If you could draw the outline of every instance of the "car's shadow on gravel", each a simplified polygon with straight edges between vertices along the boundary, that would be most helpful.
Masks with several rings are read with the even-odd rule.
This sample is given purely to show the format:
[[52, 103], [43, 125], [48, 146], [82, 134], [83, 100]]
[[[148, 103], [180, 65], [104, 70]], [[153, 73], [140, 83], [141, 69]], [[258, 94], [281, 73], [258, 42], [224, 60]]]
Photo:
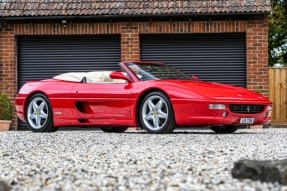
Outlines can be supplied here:
[[[217, 134], [213, 132], [208, 131], [206, 132], [200, 131], [202, 132], [186, 131], [176, 131], [174, 132], [173, 132], [169, 134], [160, 134], [163, 135], [171, 135], [175, 134], [173, 135], [180, 134], [200, 134], [204, 135], [205, 134], [222, 135], [239, 135], [243, 134], [241, 135], [252, 134], [263, 134], [263, 132], [237, 132], [229, 134], [227, 133]], [[126, 131], [128, 132], [124, 132], [124, 134], [149, 134], [148, 132], [144, 131]], [[156, 135], [160, 135], [158, 134], [153, 134]], [[152, 133], [151, 135], [153, 135]]]

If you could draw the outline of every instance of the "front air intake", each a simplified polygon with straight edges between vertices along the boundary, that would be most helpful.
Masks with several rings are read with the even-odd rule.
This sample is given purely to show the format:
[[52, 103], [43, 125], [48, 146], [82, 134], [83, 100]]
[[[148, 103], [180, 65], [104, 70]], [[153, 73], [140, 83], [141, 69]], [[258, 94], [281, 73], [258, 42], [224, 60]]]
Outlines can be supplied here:
[[253, 105], [247, 104], [249, 105], [245, 104], [230, 104], [229, 106], [229, 110], [234, 113], [245, 114], [255, 114], [263, 112], [265, 108], [265, 105]]

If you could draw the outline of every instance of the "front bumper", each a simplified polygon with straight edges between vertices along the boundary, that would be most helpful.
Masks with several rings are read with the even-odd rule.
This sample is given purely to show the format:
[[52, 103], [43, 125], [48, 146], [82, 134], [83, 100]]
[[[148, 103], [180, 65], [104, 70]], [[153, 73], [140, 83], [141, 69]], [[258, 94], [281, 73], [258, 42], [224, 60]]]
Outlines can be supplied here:
[[[219, 103], [223, 103], [227, 105], [226, 109], [209, 109], [208, 105], [216, 102], [214, 100], [210, 101], [202, 100], [204, 101], [192, 100], [170, 100], [172, 101], [175, 117], [176, 122], [178, 126], [199, 126], [222, 125], [254, 125], [269, 124], [271, 121], [271, 111], [267, 109], [267, 106], [272, 103], [268, 101], [262, 102], [263, 101], [257, 102], [253, 102], [255, 101], [249, 102], [245, 101], [239, 102], [224, 102], [220, 99]], [[263, 104], [266, 106], [264, 110], [260, 113], [256, 114], [244, 114], [234, 113], [230, 111], [228, 105], [230, 104]], [[239, 123], [241, 118], [253, 118], [254, 120], [252, 124]], [[223, 115], [224, 112], [228, 112], [226, 116]]]
[[15, 102], [15, 104], [17, 115], [22, 121], [25, 121], [24, 112], [24, 108], [25, 98], [23, 97], [16, 97]]

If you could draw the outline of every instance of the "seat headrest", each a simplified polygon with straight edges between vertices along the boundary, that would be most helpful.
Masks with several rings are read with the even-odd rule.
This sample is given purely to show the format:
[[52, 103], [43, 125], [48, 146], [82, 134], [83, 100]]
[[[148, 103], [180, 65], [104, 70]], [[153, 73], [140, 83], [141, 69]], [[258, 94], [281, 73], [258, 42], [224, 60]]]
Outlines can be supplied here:
[[110, 75], [111, 72], [103, 72], [102, 75], [102, 82], [113, 82], [113, 78], [112, 80], [109, 75]]

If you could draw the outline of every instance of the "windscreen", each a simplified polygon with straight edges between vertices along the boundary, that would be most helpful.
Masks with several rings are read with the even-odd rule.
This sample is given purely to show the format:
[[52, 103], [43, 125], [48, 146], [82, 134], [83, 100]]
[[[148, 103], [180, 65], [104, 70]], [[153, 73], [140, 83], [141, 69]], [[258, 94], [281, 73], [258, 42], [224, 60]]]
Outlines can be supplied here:
[[128, 62], [130, 63], [125, 63], [128, 68], [137, 76], [140, 81], [157, 80], [167, 80], [171, 79], [182, 80], [193, 80], [192, 78], [181, 72], [169, 66], [162, 64], [152, 64], [138, 63], [134, 63]]

